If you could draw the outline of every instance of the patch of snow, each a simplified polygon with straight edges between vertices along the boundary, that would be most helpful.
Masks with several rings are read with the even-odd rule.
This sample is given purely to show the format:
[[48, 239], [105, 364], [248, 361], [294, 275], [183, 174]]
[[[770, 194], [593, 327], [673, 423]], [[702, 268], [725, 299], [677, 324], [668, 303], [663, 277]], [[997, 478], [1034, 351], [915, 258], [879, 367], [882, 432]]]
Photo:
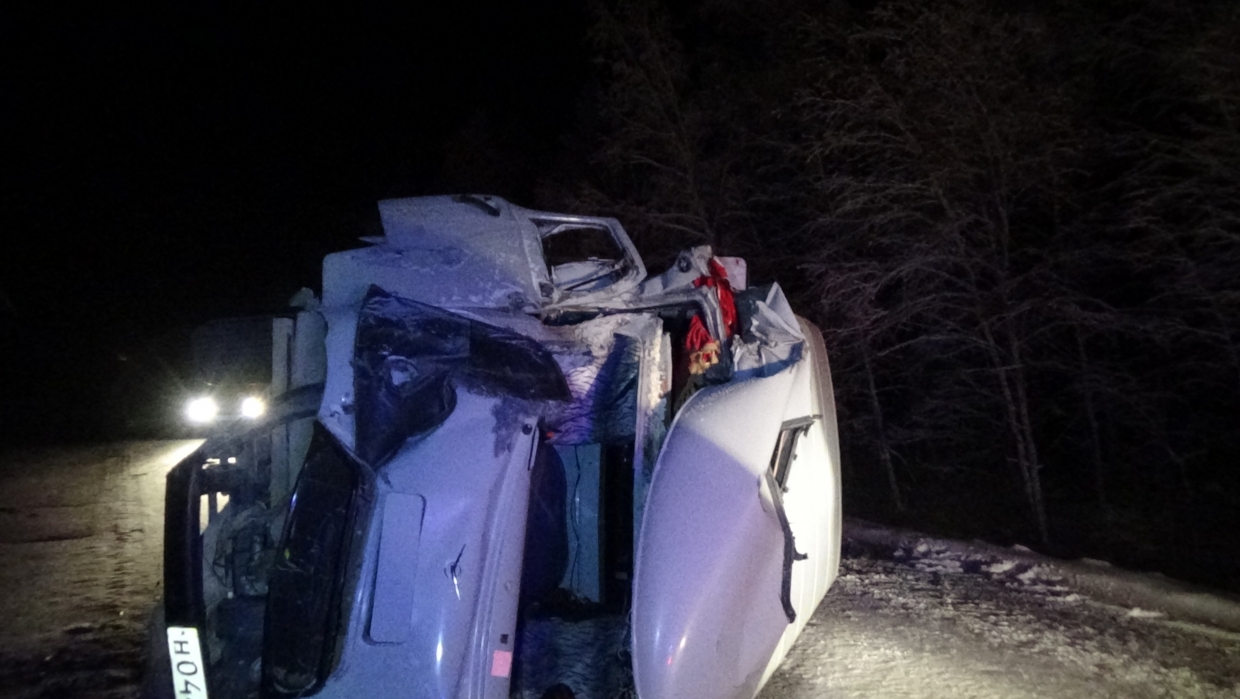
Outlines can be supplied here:
[[1016, 576], [1021, 582], [1028, 584], [1042, 578], [1049, 577], [1049, 572], [1044, 566], [1034, 566]]
[[[1054, 696], [1062, 699], [1189, 697], [1205, 699], [1237, 699], [1239, 638], [1212, 638], [1204, 645], [1199, 634], [1170, 626], [1156, 617], [1138, 624], [1124, 624], [1122, 615], [1077, 593], [1052, 598], [1023, 585], [1013, 586], [1015, 572], [1048, 571], [1048, 564], [1019, 561], [992, 579], [984, 568], [1007, 560], [983, 548], [871, 530], [865, 536], [889, 543], [900, 539], [905, 560], [884, 556], [881, 550], [852, 549], [842, 562], [839, 578], [786, 660], [760, 695], [760, 699], [831, 699], [955, 697], [982, 699], [1019, 699]], [[918, 568], [919, 555], [956, 558], [968, 572], [955, 574], [928, 573]], [[1050, 601], [1070, 602], [1071, 606], [1053, 605]], [[989, 561], [974, 568], [970, 562]]]
[[1001, 560], [984, 568], [985, 571], [992, 574], [1001, 574], [1009, 571], [1013, 569], [1017, 566], [1017, 562], [1010, 560]]
[[[1075, 594], [1102, 604], [1129, 609], [1136, 607], [1161, 612], [1174, 619], [1240, 633], [1240, 595], [1204, 588], [1173, 580], [1159, 574], [1128, 571], [1103, 562], [1068, 561], [1051, 558], [1016, 544], [1009, 548], [977, 542], [973, 543], [929, 537], [919, 532], [891, 528], [859, 520], [848, 520], [845, 525], [845, 539], [894, 551], [893, 559], [917, 569], [919, 555], [910, 552], [919, 548], [940, 558], [953, 557], [961, 561], [966, 574], [972, 572], [990, 574], [997, 581], [1019, 586], [1024, 591], [1055, 598]], [[988, 569], [997, 565], [1003, 570], [992, 572]]]

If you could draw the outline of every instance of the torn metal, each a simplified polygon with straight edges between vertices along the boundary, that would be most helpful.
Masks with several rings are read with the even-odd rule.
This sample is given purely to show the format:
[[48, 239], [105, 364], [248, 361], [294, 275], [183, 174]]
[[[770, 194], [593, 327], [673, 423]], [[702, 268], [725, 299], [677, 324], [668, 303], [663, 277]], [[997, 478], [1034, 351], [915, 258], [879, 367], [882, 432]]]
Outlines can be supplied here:
[[837, 574], [840, 534], [838, 441], [829, 369], [819, 331], [793, 313], [777, 284], [747, 288], [743, 260], [716, 257], [708, 246], [685, 250], [669, 270], [651, 278], [619, 221], [526, 210], [496, 197], [467, 195], [380, 201], [384, 235], [324, 261], [321, 344], [327, 358], [318, 410], [307, 435], [292, 487], [273, 486], [264, 460], [273, 423], [209, 442], [169, 475], [168, 627], [198, 630], [212, 696], [300, 697], [429, 696], [468, 698], [537, 697], [557, 683], [581, 697], [607, 697], [626, 691], [646, 699], [752, 699], [782, 659]]

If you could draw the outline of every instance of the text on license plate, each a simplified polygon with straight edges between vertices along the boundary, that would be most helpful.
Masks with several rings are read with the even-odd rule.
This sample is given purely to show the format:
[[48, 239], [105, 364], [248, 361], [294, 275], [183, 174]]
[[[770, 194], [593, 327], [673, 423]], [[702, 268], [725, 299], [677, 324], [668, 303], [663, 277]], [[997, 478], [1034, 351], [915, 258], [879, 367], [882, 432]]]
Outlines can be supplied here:
[[198, 631], [195, 627], [179, 627], [173, 626], [167, 628], [167, 634], [174, 695], [179, 699], [208, 699], [205, 674]]

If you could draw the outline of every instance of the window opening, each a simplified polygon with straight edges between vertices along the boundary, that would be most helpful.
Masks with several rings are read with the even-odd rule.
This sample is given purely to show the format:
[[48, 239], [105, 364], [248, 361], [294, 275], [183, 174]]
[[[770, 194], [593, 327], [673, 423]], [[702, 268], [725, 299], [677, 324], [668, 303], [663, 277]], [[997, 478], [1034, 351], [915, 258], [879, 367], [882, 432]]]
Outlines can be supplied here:
[[604, 226], [572, 223], [561, 223], [553, 226], [540, 225], [544, 257], [554, 286], [563, 291], [575, 290], [590, 291], [614, 280], [615, 275], [622, 267], [625, 255], [611, 231]]
[[808, 416], [783, 423], [772, 457], [770, 468], [776, 482], [782, 490], [786, 490], [792, 463], [796, 457], [796, 450], [800, 437], [805, 434], [818, 416]]

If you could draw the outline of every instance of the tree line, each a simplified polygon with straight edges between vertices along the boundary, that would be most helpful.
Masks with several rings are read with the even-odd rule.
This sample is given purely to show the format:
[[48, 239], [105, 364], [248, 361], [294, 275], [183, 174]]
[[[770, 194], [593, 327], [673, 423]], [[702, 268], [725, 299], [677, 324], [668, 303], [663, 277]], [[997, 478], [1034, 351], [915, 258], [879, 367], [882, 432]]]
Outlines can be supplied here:
[[1240, 273], [1240, 10], [1231, 3], [1128, 0], [1088, 3], [971, 0], [848, 2], [701, 0], [594, 0], [588, 41], [596, 75], [574, 108], [577, 125], [536, 197], [545, 208], [610, 214], [622, 220], [654, 267], [685, 246], [706, 243], [748, 259], [753, 279], [779, 279], [802, 313], [822, 327], [832, 357], [851, 513], [931, 526], [963, 534], [1038, 541], [1051, 550], [1109, 556], [1239, 587], [1240, 569], [1230, 554], [1240, 542]]

